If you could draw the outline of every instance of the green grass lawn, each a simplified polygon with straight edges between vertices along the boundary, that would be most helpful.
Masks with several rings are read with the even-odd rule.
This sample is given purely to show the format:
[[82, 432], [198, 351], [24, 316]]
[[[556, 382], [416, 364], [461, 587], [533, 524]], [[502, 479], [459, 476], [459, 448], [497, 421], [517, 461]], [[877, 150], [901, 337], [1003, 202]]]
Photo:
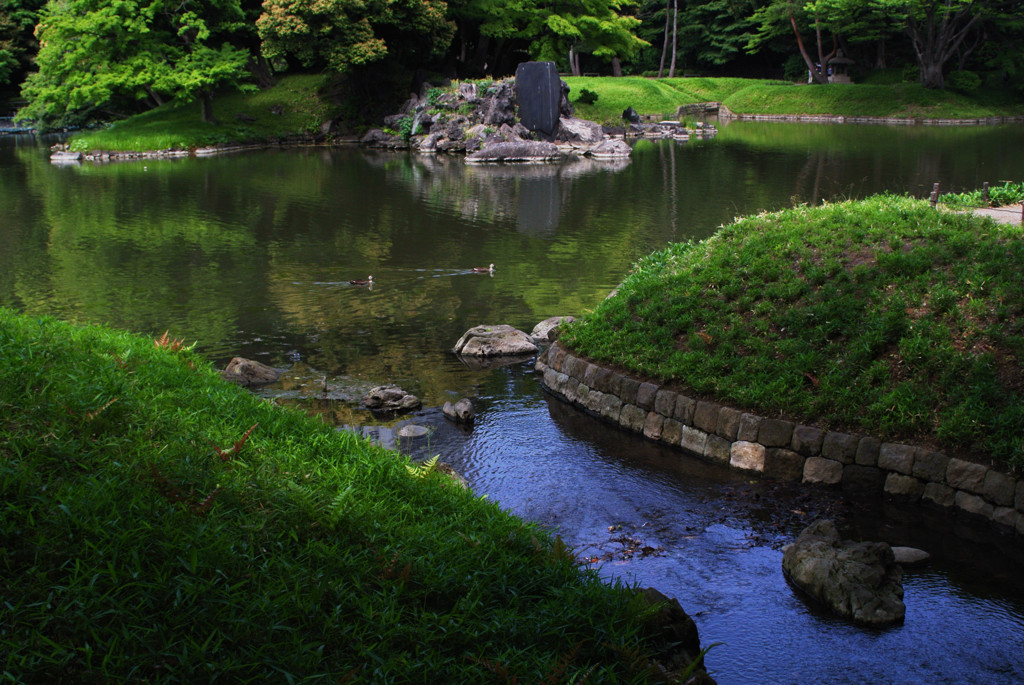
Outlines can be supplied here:
[[[953, 92], [928, 90], [917, 84], [899, 83], [884, 85], [852, 84], [809, 85], [778, 81], [752, 79], [695, 77], [691, 78], [651, 79], [640, 77], [567, 77], [570, 88], [570, 100], [574, 102], [578, 116], [605, 123], [621, 123], [622, 111], [631, 105], [639, 114], [672, 117], [680, 105], [704, 102], [720, 102], [736, 114], [861, 116], [907, 118], [974, 118], [1024, 114], [1024, 102], [1007, 98], [997, 93], [982, 92], [973, 97]], [[575, 103], [582, 89], [590, 90], [599, 96], [594, 104]]]
[[1024, 270], [1024, 236], [1019, 226], [998, 225], [975, 216], [933, 210], [926, 201], [879, 195], [862, 201], [792, 209], [740, 219], [701, 243], [675, 244], [642, 260], [613, 297], [564, 330], [562, 341], [582, 354], [744, 408], [850, 429], [886, 439], [918, 440], [1024, 467], [1024, 293], [1019, 279]]
[[273, 88], [252, 92], [230, 92], [215, 96], [213, 109], [217, 123], [205, 123], [200, 119], [200, 103], [169, 104], [105, 127], [74, 133], [69, 147], [75, 151], [113, 150], [122, 151], [179, 150], [222, 144], [272, 142], [289, 136], [315, 133], [321, 124], [336, 113], [335, 108], [317, 94], [324, 84], [324, 77], [319, 75], [282, 76]]
[[633, 588], [601, 583], [595, 571], [582, 568], [561, 542], [459, 485], [446, 474], [272, 404], [222, 380], [202, 359], [165, 337], [161, 343], [98, 327], [80, 327], [0, 310], [0, 672], [5, 682], [415, 682], [464, 683], [545, 681], [648, 682], [654, 640], [641, 635], [651, 610]]

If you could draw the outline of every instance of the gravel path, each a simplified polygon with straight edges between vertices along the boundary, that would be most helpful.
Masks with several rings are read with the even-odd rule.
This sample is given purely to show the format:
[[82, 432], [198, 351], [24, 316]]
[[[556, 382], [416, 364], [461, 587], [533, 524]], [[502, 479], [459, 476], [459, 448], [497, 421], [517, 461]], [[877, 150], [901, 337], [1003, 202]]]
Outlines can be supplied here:
[[1015, 225], [1022, 225], [1022, 203], [998, 207], [982, 208], [973, 209], [974, 213], [991, 217], [998, 222]]

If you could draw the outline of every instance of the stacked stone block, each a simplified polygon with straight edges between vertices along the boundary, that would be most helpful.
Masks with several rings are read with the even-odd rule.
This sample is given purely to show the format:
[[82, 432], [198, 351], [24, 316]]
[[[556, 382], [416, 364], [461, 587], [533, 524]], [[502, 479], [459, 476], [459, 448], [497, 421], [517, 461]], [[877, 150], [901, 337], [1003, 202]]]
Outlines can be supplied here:
[[545, 388], [553, 394], [603, 420], [710, 461], [772, 478], [882, 493], [894, 499], [958, 511], [987, 520], [1024, 536], [1024, 481], [989, 467], [917, 446], [883, 442], [873, 437], [830, 431], [778, 418], [764, 417], [700, 399], [586, 361], [556, 342], [539, 357], [536, 367]]

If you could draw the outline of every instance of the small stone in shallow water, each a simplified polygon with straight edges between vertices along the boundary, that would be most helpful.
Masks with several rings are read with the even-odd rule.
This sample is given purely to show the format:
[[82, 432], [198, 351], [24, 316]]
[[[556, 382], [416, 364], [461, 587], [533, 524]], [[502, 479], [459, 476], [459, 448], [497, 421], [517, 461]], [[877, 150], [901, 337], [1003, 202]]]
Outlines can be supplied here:
[[426, 436], [431, 432], [429, 428], [413, 424], [409, 424], [400, 427], [397, 431], [397, 435], [403, 438], [417, 438]]
[[407, 411], [419, 408], [422, 404], [417, 397], [408, 393], [395, 385], [387, 385], [373, 388], [363, 399], [363, 405], [372, 410], [383, 411]]
[[475, 410], [470, 400], [464, 398], [453, 404], [446, 401], [442, 409], [443, 414], [447, 417], [459, 423], [468, 423], [472, 422], [475, 416]]

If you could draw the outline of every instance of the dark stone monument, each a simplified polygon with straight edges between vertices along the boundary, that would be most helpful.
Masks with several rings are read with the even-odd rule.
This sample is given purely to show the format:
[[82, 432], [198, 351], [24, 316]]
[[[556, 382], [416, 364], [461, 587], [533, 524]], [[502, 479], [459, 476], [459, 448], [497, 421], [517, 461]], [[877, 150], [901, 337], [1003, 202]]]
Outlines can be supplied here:
[[540, 133], [547, 137], [551, 137], [557, 128], [559, 121], [561, 94], [561, 82], [554, 62], [524, 62], [517, 67], [515, 80], [520, 122], [529, 130]]

